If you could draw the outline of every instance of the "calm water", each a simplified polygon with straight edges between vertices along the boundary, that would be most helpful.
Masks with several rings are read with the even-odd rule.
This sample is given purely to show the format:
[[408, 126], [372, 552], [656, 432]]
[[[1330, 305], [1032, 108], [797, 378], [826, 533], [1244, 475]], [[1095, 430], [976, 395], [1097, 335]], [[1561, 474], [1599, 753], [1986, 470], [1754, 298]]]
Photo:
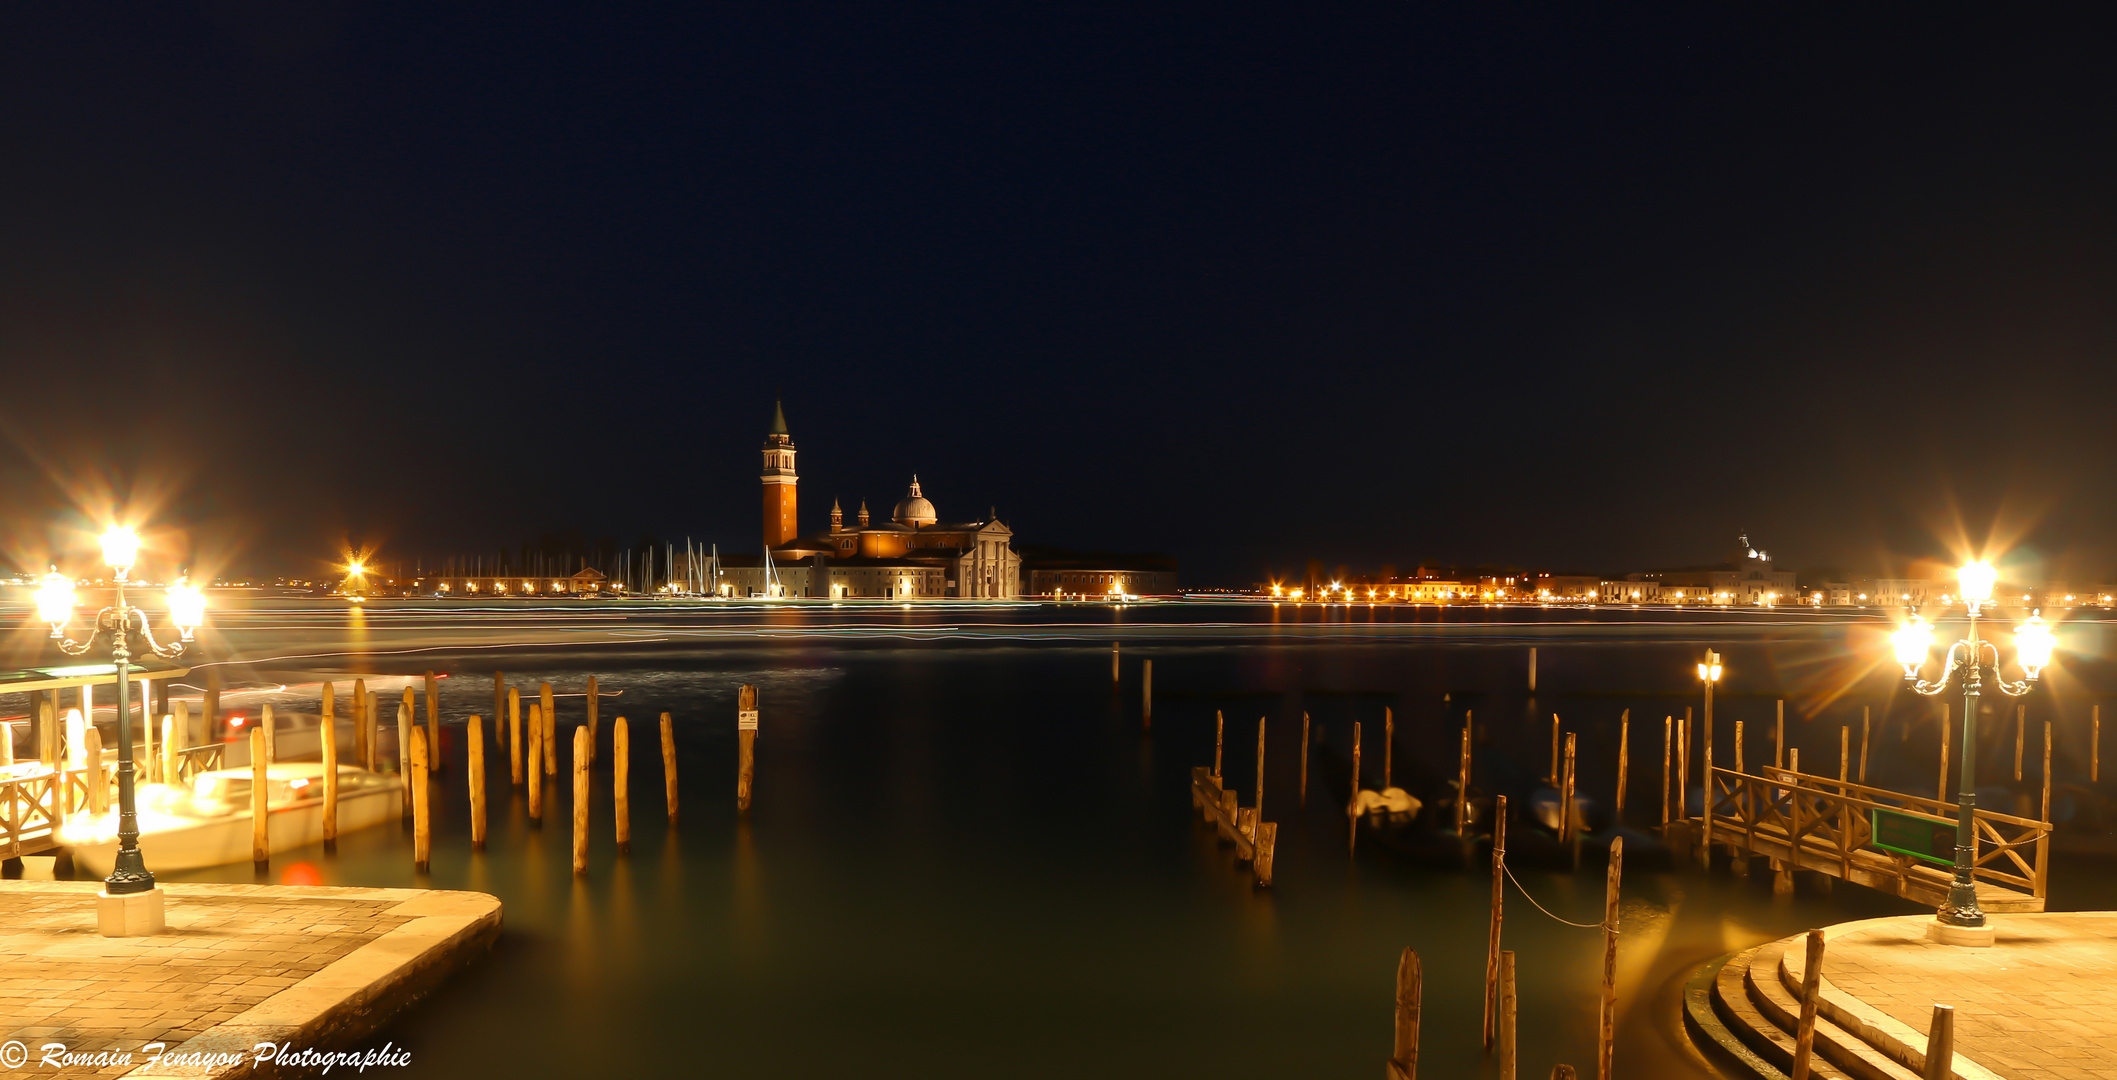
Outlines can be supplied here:
[[[1187, 630], [1166, 615], [1126, 644], [1123, 687], [1111, 692], [1107, 632], [981, 626], [920, 641], [792, 634], [507, 656], [510, 682], [577, 693], [593, 672], [607, 695], [590, 875], [571, 875], [566, 757], [542, 830], [530, 826], [497, 754], [490, 850], [469, 851], [459, 729], [450, 732], [431, 875], [412, 873], [409, 837], [387, 827], [275, 859], [271, 880], [483, 890], [506, 901], [506, 933], [495, 950], [384, 1035], [415, 1052], [412, 1076], [646, 1074], [809, 1077], [846, 1069], [887, 1076], [1373, 1076], [1389, 1051], [1394, 964], [1402, 946], [1418, 948], [1426, 969], [1424, 1065], [1434, 1077], [1489, 1075], [1478, 1037], [1488, 872], [1410, 863], [1367, 837], [1351, 858], [1327, 756], [1344, 752], [1353, 720], [1366, 724], [1368, 768], [1378, 770], [1383, 707], [1397, 713], [1396, 782], [1431, 798], [1455, 772], [1455, 735], [1467, 707], [1479, 724], [1478, 786], [1522, 799], [1545, 770], [1551, 711], [1580, 733], [1582, 790], [1605, 800], [1614, 782], [1618, 715], [1633, 710], [1632, 824], [1652, 824], [1660, 786], [1660, 717], [1697, 703], [1688, 674], [1702, 640], [1718, 641], [1732, 673], [1718, 709], [1722, 754], [1742, 718], [1752, 759], [1769, 753], [1774, 699], [1788, 697], [1789, 728], [1812, 772], [1836, 761], [1837, 727], [1873, 707], [1872, 775], [1924, 793], [1935, 776], [1931, 704], [1894, 698], [1860, 628], [1837, 624], [1479, 627], [1387, 640], [1256, 633], [1254, 609]], [[1828, 922], [1918, 909], [1856, 886], [1774, 899], [1768, 878], [1665, 870], [1642, 848], [1627, 865], [1620, 956], [1620, 1069], [1640, 1077], [1714, 1076], [1680, 1034], [1676, 989], [1695, 966], [1731, 950]], [[1601, 936], [1541, 916], [1510, 889], [1506, 939], [1520, 962], [1522, 1076], [1544, 1076], [1558, 1060], [1592, 1069]], [[1227, 777], [1247, 802], [1254, 787], [1255, 720], [1270, 718], [1265, 815], [1282, 823], [1276, 887], [1261, 891], [1187, 806], [1188, 768], [1212, 761], [1214, 710], [1228, 713]], [[2061, 721], [2059, 777], [2084, 767], [2086, 714], [2101, 662], [2087, 654], [2033, 706]], [[423, 653], [409, 666], [385, 656], [345, 666], [379, 673], [444, 667], [448, 719], [490, 709], [490, 657], [450, 662]], [[1555, 914], [1583, 923], [1599, 918], [1603, 875], [1593, 859], [1576, 873], [1520, 866], [1521, 882]], [[634, 720], [633, 852], [620, 857], [610, 837], [609, 717]], [[2067, 851], [2054, 860], [2054, 907], [2117, 907], [2117, 877], [2098, 856]], [[743, 682], [760, 688], [757, 803], [745, 822], [734, 812], [735, 695]], [[684, 804], [680, 828], [665, 825], [652, 717], [675, 714]], [[1306, 710], [1322, 735], [1305, 810], [1297, 804], [1299, 717]], [[2011, 769], [2012, 737], [1995, 716], [1985, 767], [1995, 777]], [[1141, 730], [1139, 662], [1154, 660], [1155, 722]], [[1525, 644], [1539, 643], [1541, 698], [1527, 698]], [[245, 865], [171, 877], [249, 882]], [[2066, 805], [2086, 836], [2091, 799], [2082, 787]], [[580, 719], [577, 698], [562, 700], [562, 722]]]

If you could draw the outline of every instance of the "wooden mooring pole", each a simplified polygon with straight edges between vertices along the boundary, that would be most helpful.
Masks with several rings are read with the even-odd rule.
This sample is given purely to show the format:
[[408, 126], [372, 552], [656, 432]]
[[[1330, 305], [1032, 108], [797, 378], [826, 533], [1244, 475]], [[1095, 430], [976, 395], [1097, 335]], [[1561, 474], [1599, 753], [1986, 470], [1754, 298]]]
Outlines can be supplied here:
[[1665, 715], [1664, 728], [1664, 743], [1663, 780], [1661, 792], [1661, 823], [1665, 831], [1671, 819], [1670, 791], [1673, 747], [1673, 717]]
[[334, 850], [337, 842], [339, 787], [338, 765], [339, 754], [335, 718], [332, 714], [333, 688], [328, 682], [323, 687], [323, 709], [319, 727], [323, 772], [322, 838], [327, 851]]
[[588, 680], [586, 696], [586, 724], [589, 735], [589, 762], [592, 766], [598, 758], [599, 738], [599, 683], [596, 676], [591, 675]]
[[1678, 723], [1677, 733], [1676, 792], [1676, 811], [1678, 819], [1688, 819], [1688, 786], [1690, 745], [1692, 736], [1692, 711], [1687, 705], [1684, 717]]
[[[357, 762], [362, 769], [372, 770], [374, 762], [370, 747], [371, 737], [370, 727], [369, 700], [364, 679], [356, 678], [353, 688], [353, 702], [354, 754]], [[207, 726], [209, 732], [213, 730], [213, 721], [209, 720]]]
[[2092, 708], [2091, 755], [2091, 783], [2099, 783], [2099, 760], [2100, 706], [2096, 704]]
[[507, 711], [506, 732], [510, 758], [511, 786], [520, 787], [524, 785], [524, 760], [523, 733], [519, 694], [515, 688], [509, 688], [507, 692]]
[[738, 746], [739, 762], [737, 792], [738, 812], [747, 813], [751, 802], [754, 764], [753, 756], [758, 727], [757, 689], [751, 685], [744, 685], [740, 688], [738, 704]]
[[1613, 824], [1621, 825], [1623, 820], [1628, 784], [1629, 754], [1629, 709], [1625, 709], [1621, 715], [1620, 732], [1620, 743], [1617, 766], [1617, 777], [1614, 801], [1614, 815]]
[[539, 766], [544, 727], [541, 717], [541, 706], [533, 703], [529, 707], [528, 724], [529, 728], [527, 782], [528, 815], [531, 823], [540, 823], [542, 814], [543, 772]]
[[[1567, 733], [1564, 744], [1564, 753], [1561, 767], [1560, 798], [1560, 819], [1559, 838], [1562, 843], [1571, 844], [1575, 840], [1574, 778], [1576, 733]], [[1577, 849], [1574, 854], [1577, 863]]]
[[542, 707], [540, 739], [542, 750], [543, 773], [547, 776], [556, 777], [557, 754], [556, 749], [556, 711], [553, 691], [549, 682], [540, 683], [539, 694]]
[[1954, 1050], [1954, 1007], [1949, 1005], [1934, 1004], [1925, 1051], [1925, 1067], [1921, 1075], [1923, 1080], [1954, 1080], [1953, 1058]]
[[1862, 706], [1862, 733], [1860, 747], [1857, 780], [1861, 785], [1865, 785], [1867, 777], [1867, 763], [1870, 738], [1871, 707]]
[[174, 787], [180, 786], [177, 724], [175, 715], [166, 715], [161, 719], [162, 731], [162, 758], [160, 768], [161, 782]]
[[1150, 727], [1152, 715], [1152, 700], [1153, 672], [1151, 659], [1143, 660], [1143, 677], [1142, 690], [1143, 712], [1143, 727]]
[[2025, 705], [2018, 704], [2015, 720], [2015, 748], [2013, 780], [2019, 783], [2023, 778], [2023, 761], [2025, 745]]
[[573, 794], [572, 807], [573, 829], [572, 856], [574, 874], [579, 876], [587, 873], [590, 817], [590, 771], [589, 766], [590, 740], [586, 725], [577, 727], [573, 733], [572, 755]]
[[467, 721], [466, 730], [467, 768], [469, 789], [471, 838], [473, 850], [484, 850], [486, 841], [485, 750], [482, 718], [473, 714]]
[[425, 671], [424, 682], [424, 699], [427, 727], [429, 761], [428, 770], [430, 775], [439, 775], [443, 770], [443, 758], [440, 737], [439, 702], [438, 695], [439, 681], [434, 671]]
[[1616, 996], [1616, 959], [1623, 849], [1623, 838], [1619, 836], [1612, 839], [1606, 882], [1606, 903], [1603, 929], [1604, 943], [1598, 1055], [1600, 1080], [1614, 1080], [1613, 1069]]
[[[91, 722], [84, 717], [82, 742], [85, 748], [84, 762], [89, 791], [89, 810], [91, 814], [100, 815], [108, 811], [109, 787], [106, 771], [103, 763], [100, 730]], [[261, 760], [253, 749], [253, 761]]]
[[660, 740], [664, 767], [667, 814], [671, 827], [678, 823], [678, 786], [677, 763], [671, 715], [665, 712], [660, 714]]
[[1114, 691], [1120, 684], [1121, 679], [1120, 666], [1120, 650], [1119, 643], [1111, 642], [1111, 680]]
[[418, 726], [414, 720], [412, 693], [407, 685], [397, 712], [397, 742], [400, 777], [407, 783], [403, 789], [402, 815], [405, 820], [410, 820], [413, 813], [413, 797], [410, 785], [411, 769], [411, 734]]
[[1418, 1050], [1422, 992], [1422, 972], [1419, 958], [1414, 948], [1406, 947], [1401, 954], [1397, 972], [1394, 1023], [1393, 1054], [1387, 1065], [1388, 1080], [1416, 1080], [1418, 1068]]
[[497, 670], [493, 672], [493, 693], [492, 712], [494, 729], [493, 734], [496, 739], [505, 739], [508, 733], [506, 721], [507, 711], [504, 707], [509, 697], [504, 680], [504, 673]]
[[[1355, 721], [1353, 727], [1353, 735], [1350, 801], [1347, 810], [1350, 826], [1348, 846], [1349, 854], [1356, 848], [1357, 828], [1359, 821], [1358, 805], [1360, 792], [1361, 736], [1361, 727], [1359, 722]], [[1216, 751], [1216, 764], [1218, 756]]]
[[260, 728], [253, 728], [250, 733], [250, 751], [252, 767], [252, 788], [251, 792], [253, 855], [254, 864], [261, 867], [269, 863], [268, 769], [264, 731]]
[[1217, 785], [1222, 781], [1224, 718], [1221, 710], [1216, 710], [1215, 751], [1212, 775]]
[[1778, 699], [1775, 704], [1774, 767], [1779, 768], [1784, 768], [1786, 763], [1785, 750], [1784, 699]]
[[414, 723], [411, 727], [410, 749], [411, 767], [408, 781], [412, 789], [415, 870], [423, 874], [430, 869], [431, 853], [431, 826], [428, 785], [430, 749], [425, 728]]
[[1811, 1065], [1822, 962], [1824, 953], [1824, 937], [1822, 929], [1812, 929], [1807, 933], [1806, 942], [1805, 967], [1801, 987], [1800, 1010], [1797, 1022], [1790, 1080], [1807, 1080], [1811, 1074]]
[[1507, 815], [1507, 796], [1499, 795], [1496, 800], [1493, 828], [1492, 877], [1484, 1001], [1483, 1037], [1486, 1050], [1491, 1050], [1497, 1036], [1497, 1016], [1501, 952], [1500, 948], [1503, 918], [1503, 884]]
[[629, 853], [630, 835], [629, 790], [629, 764], [630, 760], [628, 723], [623, 716], [618, 716], [613, 723], [613, 783], [616, 844], [620, 853]]
[[1517, 1002], [1514, 951], [1506, 950], [1500, 953], [1500, 974], [1498, 1030], [1498, 1061], [1497, 1080], [1517, 1080], [1517, 1041], [1516, 1036]]
[[1392, 786], [1393, 743], [1394, 737], [1393, 710], [1385, 705], [1385, 727], [1384, 756], [1381, 789], [1386, 790]]
[[1561, 723], [1559, 714], [1553, 713], [1551, 725], [1549, 781], [1554, 788], [1561, 786]]
[[1467, 725], [1460, 734], [1458, 791], [1456, 801], [1456, 828], [1459, 839], [1467, 839], [1470, 831], [1470, 796], [1473, 766], [1472, 755], [1472, 733]]

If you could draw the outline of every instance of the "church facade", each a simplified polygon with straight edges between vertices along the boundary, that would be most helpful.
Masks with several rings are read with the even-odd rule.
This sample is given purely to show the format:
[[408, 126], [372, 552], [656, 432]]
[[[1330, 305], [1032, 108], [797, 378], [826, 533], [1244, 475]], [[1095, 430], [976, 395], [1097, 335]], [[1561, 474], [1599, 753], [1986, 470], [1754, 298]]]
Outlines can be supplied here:
[[763, 557], [723, 557], [719, 591], [730, 596], [899, 599], [948, 597], [1014, 600], [1022, 594], [1022, 560], [1013, 547], [1014, 534], [993, 512], [975, 521], [943, 522], [915, 476], [887, 520], [873, 520], [864, 500], [849, 523], [837, 501], [832, 504], [829, 527], [806, 538], [799, 536], [796, 452], [781, 406], [777, 405], [763, 448]]

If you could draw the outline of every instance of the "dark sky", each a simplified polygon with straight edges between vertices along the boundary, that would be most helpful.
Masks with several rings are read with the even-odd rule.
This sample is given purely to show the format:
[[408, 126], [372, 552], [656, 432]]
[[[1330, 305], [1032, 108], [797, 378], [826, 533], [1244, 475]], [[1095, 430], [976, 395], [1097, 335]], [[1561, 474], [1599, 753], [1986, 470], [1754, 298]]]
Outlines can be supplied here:
[[1744, 527], [1786, 565], [1880, 564], [1990, 531], [2076, 578], [2116, 568], [2117, 395], [2117, 78], [2107, 28], [2046, 11], [1961, 22], [1928, 5], [1141, 5], [415, 5], [224, 2], [188, 6], [14, 5], [0, 21], [1, 492], [11, 553], [32, 561], [106, 491], [148, 505], [207, 561], [302, 569], [349, 537], [404, 556], [510, 545], [552, 529], [629, 540], [645, 532], [755, 550], [758, 447], [778, 390], [802, 453], [803, 528], [821, 527], [832, 496], [885, 509], [916, 471], [946, 519], [998, 508], [1027, 542], [1176, 553], [1192, 583], [1252, 580], [1274, 565], [1506, 561], [1588, 571], [1717, 560]]

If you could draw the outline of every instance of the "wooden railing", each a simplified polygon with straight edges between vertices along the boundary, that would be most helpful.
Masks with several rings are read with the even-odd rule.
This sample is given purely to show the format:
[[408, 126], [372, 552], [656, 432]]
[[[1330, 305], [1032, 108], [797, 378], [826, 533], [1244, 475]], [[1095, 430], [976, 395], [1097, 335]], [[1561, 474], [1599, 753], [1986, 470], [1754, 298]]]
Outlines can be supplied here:
[[[1830, 872], [1835, 862], [1836, 876], [1874, 886], [1876, 877], [1895, 879], [1895, 893], [1907, 896], [1930, 893], [1945, 871], [1931, 864], [1871, 847], [1873, 809], [1925, 817], [1952, 828], [1959, 812], [1956, 803], [1875, 788], [1844, 780], [1770, 767], [1761, 776], [1714, 767], [1699, 839], [1709, 847], [1714, 841], [1787, 860], [1807, 868]], [[2039, 911], [2047, 889], [2051, 823], [1978, 808], [1973, 817], [1975, 880], [2032, 897]]]
[[202, 773], [218, 770], [223, 767], [223, 756], [224, 744], [217, 742], [177, 750], [177, 783], [186, 784]]

